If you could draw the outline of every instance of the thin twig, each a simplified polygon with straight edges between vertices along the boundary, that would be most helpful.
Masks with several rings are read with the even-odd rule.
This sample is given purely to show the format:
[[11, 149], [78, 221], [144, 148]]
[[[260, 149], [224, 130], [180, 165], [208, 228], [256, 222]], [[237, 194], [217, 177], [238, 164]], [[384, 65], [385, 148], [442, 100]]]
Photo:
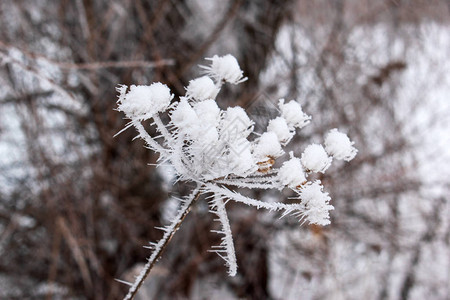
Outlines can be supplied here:
[[170, 66], [175, 64], [174, 59], [161, 59], [163, 60], [153, 61], [138, 60], [136, 61], [106, 61], [100, 62], [78, 63], [71, 63], [53, 62], [53, 64], [63, 69], [90, 69], [113, 68], [132, 68], [136, 67], [145, 68], [155, 68], [165, 66]]
[[125, 296], [124, 300], [130, 300], [135, 297], [137, 292], [152, 269], [156, 262], [161, 256], [163, 252], [172, 238], [176, 232], [180, 227], [185, 218], [189, 212], [192, 206], [196, 201], [200, 195], [201, 191], [201, 187], [197, 186], [190, 195], [184, 202], [179, 210], [177, 215], [173, 221], [172, 224], [164, 228], [165, 233], [163, 237], [155, 246], [154, 251], [143, 268], [141, 272], [134, 283], [130, 288], [127, 295]]
[[67, 243], [72, 253], [73, 257], [78, 265], [85, 285], [87, 289], [91, 290], [93, 285], [91, 276], [90, 275], [89, 268], [82, 250], [77, 240], [71, 232], [69, 227], [65, 221], [62, 217], [58, 216], [56, 220], [56, 223]]
[[[44, 55], [37, 53], [31, 52], [21, 48], [7, 44], [0, 40], [0, 47], [8, 51], [15, 50], [19, 51], [23, 55], [29, 60], [36, 62], [39, 60], [43, 60], [53, 65], [65, 70], [87, 70], [111, 68], [158, 68], [166, 66], [172, 66], [175, 64], [175, 60], [170, 58], [164, 59], [159, 59], [154, 61], [142, 60], [136, 60], [108, 61], [95, 61], [83, 63], [66, 62], [62, 62], [54, 60]], [[4, 54], [9, 60], [13, 60], [14, 63], [19, 63], [19, 61], [13, 58], [6, 52]], [[21, 65], [26, 65], [26, 64], [20, 62]]]

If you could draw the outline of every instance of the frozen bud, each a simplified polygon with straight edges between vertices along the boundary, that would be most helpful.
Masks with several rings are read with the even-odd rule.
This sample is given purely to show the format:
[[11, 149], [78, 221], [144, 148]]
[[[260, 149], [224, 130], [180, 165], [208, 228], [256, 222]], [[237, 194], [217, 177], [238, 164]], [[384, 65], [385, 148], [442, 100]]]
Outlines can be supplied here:
[[266, 132], [262, 134], [254, 148], [254, 155], [258, 162], [265, 161], [268, 157], [275, 158], [281, 156], [284, 152], [278, 140], [277, 135], [273, 132]]
[[214, 83], [212, 79], [207, 76], [204, 76], [190, 81], [188, 86], [186, 90], [186, 98], [191, 99], [198, 101], [203, 101], [209, 99], [215, 99], [219, 91], [219, 90]]
[[336, 129], [332, 129], [325, 138], [325, 148], [328, 153], [337, 159], [349, 161], [355, 157], [357, 153], [357, 149], [353, 147], [354, 142], [350, 141], [350, 140], [346, 134], [340, 132]]
[[119, 93], [118, 108], [121, 112], [122, 110], [128, 118], [137, 118], [143, 120], [149, 119], [154, 115], [167, 109], [173, 97], [168, 87], [161, 83], [154, 83], [149, 86], [143, 85], [132, 85], [129, 92], [125, 94], [126, 87], [122, 86], [118, 88]]
[[193, 107], [198, 117], [204, 126], [212, 126], [216, 127], [219, 123], [220, 121], [221, 111], [217, 104], [215, 100], [209, 99], [204, 101], [196, 103], [195, 103]]
[[289, 127], [296, 128], [302, 128], [306, 126], [310, 121], [311, 117], [306, 114], [302, 111], [301, 105], [296, 101], [292, 100], [285, 104], [284, 103], [284, 99], [279, 99], [279, 107], [282, 116], [286, 121]]
[[291, 153], [291, 159], [283, 163], [283, 164], [279, 170], [278, 174], [278, 178], [280, 182], [283, 186], [287, 186], [291, 188], [295, 188], [303, 184], [306, 180], [305, 174], [303, 170], [303, 167], [299, 158], [293, 157], [292, 152]]
[[299, 191], [299, 195], [302, 202], [305, 206], [305, 210], [304, 215], [307, 221], [311, 224], [315, 224], [324, 226], [330, 224], [329, 215], [329, 211], [335, 208], [329, 204], [330, 198], [327, 192], [323, 192], [323, 187], [318, 179], [317, 181], [308, 184]]
[[226, 111], [223, 121], [221, 131], [222, 138], [226, 140], [232, 140], [237, 138], [242, 137], [246, 138], [253, 130], [253, 126], [254, 122], [250, 119], [244, 109], [238, 106], [236, 107], [229, 107]]
[[290, 141], [294, 134], [294, 131], [291, 131], [288, 126], [285, 119], [281, 117], [278, 117], [268, 122], [267, 132], [268, 131], [274, 132], [277, 136], [280, 143], [286, 144]]
[[306, 148], [301, 157], [301, 161], [305, 169], [315, 172], [319, 172], [324, 173], [328, 168], [331, 164], [332, 158], [328, 156], [325, 150], [322, 145], [316, 144], [311, 144]]
[[198, 117], [196, 113], [185, 98], [181, 98], [180, 102], [176, 105], [174, 109], [171, 113], [171, 121], [173, 125], [177, 127], [180, 131], [189, 135], [195, 135], [196, 131], [198, 131], [199, 126], [199, 122]]
[[248, 79], [243, 77], [243, 72], [240, 67], [235, 57], [229, 54], [223, 56], [219, 56], [215, 55], [211, 58], [205, 58], [211, 61], [211, 66], [201, 66], [207, 70], [207, 74], [219, 81], [223, 80], [229, 83], [238, 84]]
[[251, 152], [251, 145], [249, 141], [244, 138], [240, 138], [232, 143], [230, 146], [230, 149], [228, 157], [229, 159], [229, 164], [231, 167], [231, 172], [236, 175], [244, 177], [257, 170], [257, 166], [254, 160], [254, 158]]

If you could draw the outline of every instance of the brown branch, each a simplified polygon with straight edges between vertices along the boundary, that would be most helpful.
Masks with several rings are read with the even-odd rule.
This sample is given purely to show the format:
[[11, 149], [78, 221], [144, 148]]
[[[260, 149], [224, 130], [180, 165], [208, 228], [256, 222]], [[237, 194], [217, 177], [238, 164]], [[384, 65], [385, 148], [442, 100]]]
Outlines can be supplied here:
[[84, 283], [89, 290], [93, 289], [92, 288], [92, 280], [89, 273], [89, 268], [86, 261], [79, 244], [76, 239], [71, 232], [67, 224], [63, 218], [59, 216], [56, 220], [56, 223], [65, 239], [72, 253], [73, 257], [77, 263], [81, 273]]
[[77, 63], [66, 63], [52, 62], [61, 68], [66, 69], [92, 69], [115, 68], [133, 68], [137, 67], [142, 68], [157, 68], [165, 66], [170, 66], [175, 64], [174, 60], [170, 59], [164, 59], [153, 62], [141, 60], [135, 61], [116, 61], [94, 62], [75, 64]]
[[222, 31], [226, 28], [227, 24], [233, 20], [236, 15], [238, 10], [242, 4], [243, 0], [235, 0], [232, 4], [227, 12], [223, 17], [220, 22], [216, 25], [214, 29], [205, 41], [198, 48], [195, 53], [193, 53], [189, 56], [190, 60], [183, 64], [180, 68], [179, 74], [184, 74], [197, 60], [201, 58], [208, 49], [219, 37]]

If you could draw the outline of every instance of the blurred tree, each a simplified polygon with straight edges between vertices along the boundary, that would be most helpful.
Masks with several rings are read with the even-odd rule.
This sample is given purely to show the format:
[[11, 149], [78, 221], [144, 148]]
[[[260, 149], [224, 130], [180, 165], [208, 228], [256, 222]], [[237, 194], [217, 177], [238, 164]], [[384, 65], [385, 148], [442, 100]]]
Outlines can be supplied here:
[[[265, 113], [271, 114], [271, 102], [286, 96], [299, 99], [309, 113], [317, 117], [298, 142], [310, 139], [319, 142], [324, 133], [340, 124], [345, 125], [359, 148], [358, 160], [344, 169], [337, 167], [324, 178], [335, 205], [332, 225], [324, 229], [301, 227], [287, 220], [272, 221], [273, 216], [236, 207], [230, 215], [240, 267], [238, 278], [228, 278], [220, 260], [207, 250], [219, 240], [211, 231], [216, 225], [201, 205], [188, 217], [143, 291], [150, 298], [207, 297], [239, 297], [251, 299], [333, 298], [409, 299], [415, 294], [445, 300], [445, 282], [432, 283], [419, 276], [425, 262], [430, 259], [429, 249], [438, 243], [440, 251], [449, 251], [448, 200], [422, 195], [424, 178], [418, 174], [408, 118], [420, 109], [420, 96], [405, 104], [400, 96], [404, 79], [422, 45], [421, 26], [431, 20], [448, 27], [449, 1], [277, 1], [273, 0], [185, 1], [109, 1], [101, 0], [23, 1], [5, 0], [0, 3], [0, 134], [0, 282], [7, 282], [8, 290], [0, 288], [0, 297], [17, 298], [59, 295], [95, 299], [121, 299], [126, 289], [115, 278], [126, 279], [150, 253], [141, 247], [162, 234], [153, 228], [164, 221], [170, 202], [166, 187], [171, 182], [164, 173], [149, 165], [158, 159], [139, 142], [130, 142], [135, 134], [130, 130], [112, 138], [126, 123], [115, 110], [116, 84], [147, 84], [154, 81], [166, 82], [177, 95], [183, 92], [194, 66], [210, 55], [232, 53], [237, 57], [249, 81], [235, 89], [225, 90], [222, 105], [265, 106]], [[177, 185], [178, 195], [185, 195], [189, 187]], [[258, 192], [258, 198], [271, 198], [270, 194]]]

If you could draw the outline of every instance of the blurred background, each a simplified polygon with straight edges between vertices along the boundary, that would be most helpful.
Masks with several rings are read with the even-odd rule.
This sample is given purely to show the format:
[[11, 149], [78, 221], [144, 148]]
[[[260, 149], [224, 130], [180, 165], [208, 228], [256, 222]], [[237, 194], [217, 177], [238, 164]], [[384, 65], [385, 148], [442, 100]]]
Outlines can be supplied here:
[[[248, 81], [238, 86], [226, 87], [217, 98], [221, 108], [237, 105], [245, 106], [258, 125], [265, 126], [279, 98], [297, 99], [313, 120], [289, 145], [298, 156], [309, 142], [321, 142], [326, 131], [336, 127], [349, 134], [360, 152], [350, 164], [335, 163], [322, 180], [333, 201], [332, 224], [326, 227], [300, 226], [296, 219], [234, 205], [228, 206], [239, 266], [237, 277], [228, 277], [221, 258], [207, 250], [220, 243], [220, 236], [210, 231], [218, 228], [203, 198], [191, 212], [147, 280], [138, 299], [450, 299], [450, 2], [445, 0], [328, 0], [253, 0], [208, 1], [204, 0], [59, 0], [1, 0], [0, 9], [0, 299], [121, 299], [128, 289], [115, 278], [131, 281], [151, 252], [142, 246], [163, 236], [155, 227], [166, 223], [177, 206], [175, 198], [188, 194], [191, 186], [175, 182], [172, 169], [153, 166], [157, 158], [130, 129], [113, 139], [127, 121], [115, 110], [118, 84], [149, 84], [157, 80], [168, 84], [176, 95], [182, 95], [189, 80], [202, 74], [197, 65], [206, 63], [203, 58], [230, 53], [237, 57]], [[254, 198], [287, 200], [277, 193], [254, 190]]]

